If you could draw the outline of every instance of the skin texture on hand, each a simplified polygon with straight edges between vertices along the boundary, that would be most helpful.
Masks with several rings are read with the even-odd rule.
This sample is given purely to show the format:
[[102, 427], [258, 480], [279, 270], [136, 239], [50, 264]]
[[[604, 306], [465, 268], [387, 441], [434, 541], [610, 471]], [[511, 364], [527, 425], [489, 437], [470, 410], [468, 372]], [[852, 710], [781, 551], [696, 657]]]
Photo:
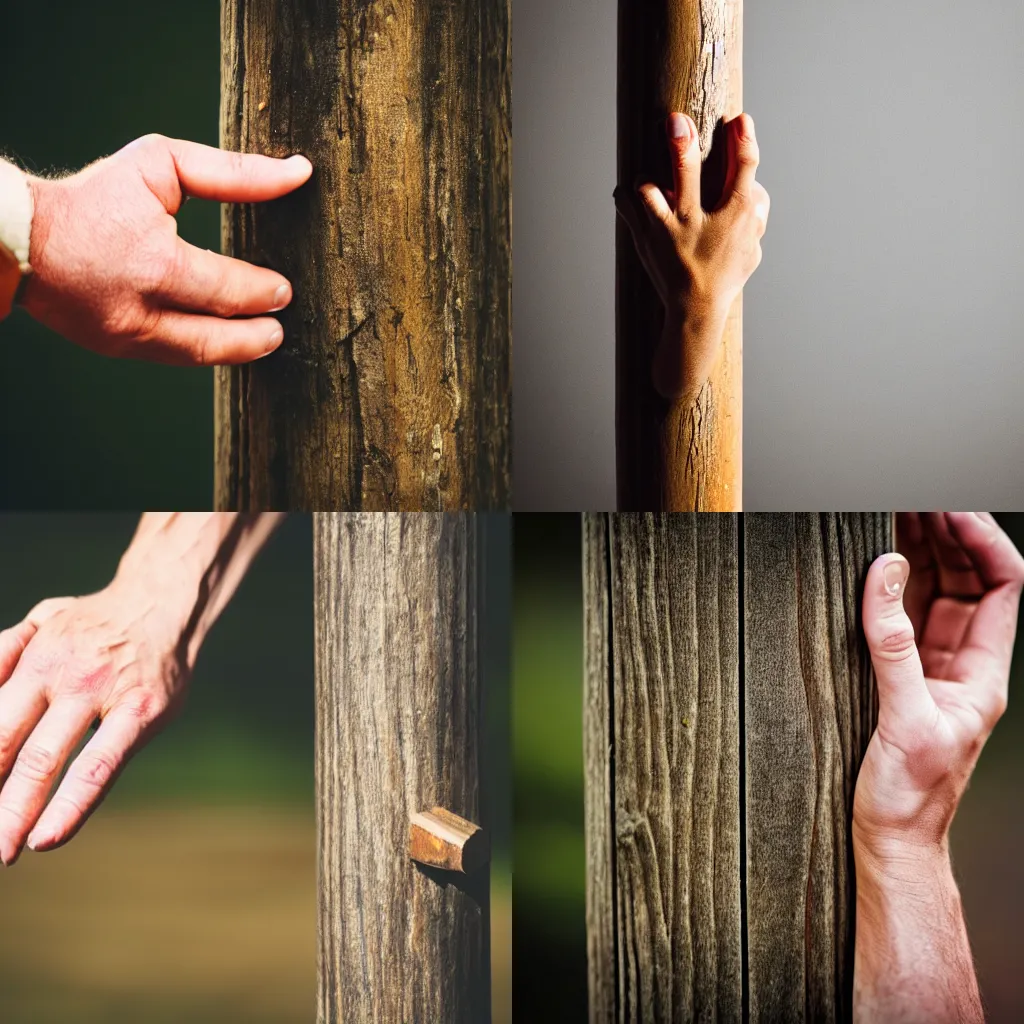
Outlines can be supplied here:
[[770, 203], [767, 192], [755, 179], [759, 155], [752, 118], [744, 113], [725, 123], [726, 177], [722, 201], [715, 210], [703, 210], [701, 203], [701, 154], [696, 125], [688, 116], [674, 112], [666, 122], [674, 176], [672, 189], [664, 192], [653, 183], [643, 183], [633, 190], [619, 186], [615, 193], [616, 209], [629, 228], [639, 257], [666, 308], [664, 328], [652, 365], [652, 381], [660, 394], [672, 401], [692, 401], [710, 374], [719, 355], [728, 310], [761, 260], [760, 241], [766, 229]]
[[276, 198], [295, 190], [309, 178], [313, 168], [304, 156], [283, 160], [228, 152], [151, 134], [65, 179], [29, 178], [35, 205], [30, 256], [33, 273], [25, 285], [22, 303], [32, 316], [77, 344], [104, 355], [187, 365], [238, 364], [258, 358], [276, 349], [284, 337], [280, 323], [268, 314], [284, 308], [293, 298], [289, 282], [278, 273], [190, 245], [178, 236], [175, 215], [187, 196], [227, 202], [258, 202]]
[[855, 790], [853, 836], [858, 886], [854, 1017], [860, 1021], [983, 1021], [983, 1017], [962, 911], [949, 857], [948, 830], [984, 744], [1005, 709], [1021, 589], [1024, 584], [1024, 559], [988, 513], [907, 513], [899, 516], [897, 533], [902, 554], [883, 555], [872, 565], [865, 583], [862, 620], [878, 684], [879, 724], [868, 746]]
[[[0, 635], [0, 862], [13, 864], [26, 842], [37, 851], [53, 849], [71, 838], [105, 796], [126, 762], [180, 710], [202, 641], [280, 517], [276, 514], [147, 513], [111, 584], [93, 595], [43, 601], [20, 623]], [[97, 729], [74, 760], [51, 798], [52, 789], [76, 747], [96, 722]]]

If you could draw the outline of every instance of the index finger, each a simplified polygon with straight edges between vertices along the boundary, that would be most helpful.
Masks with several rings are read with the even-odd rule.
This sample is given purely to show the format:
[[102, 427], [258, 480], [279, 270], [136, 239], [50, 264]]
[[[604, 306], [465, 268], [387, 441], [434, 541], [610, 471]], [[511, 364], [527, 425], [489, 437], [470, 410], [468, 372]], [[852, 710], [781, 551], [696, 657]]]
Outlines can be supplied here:
[[36, 632], [37, 626], [29, 620], [24, 620], [18, 624], [0, 632], [0, 685], [6, 682], [12, 674], [20, 659], [26, 646]]
[[307, 181], [312, 173], [312, 163], [305, 157], [297, 154], [282, 160], [255, 154], [245, 154], [222, 150], [185, 140], [169, 139], [168, 143], [183, 191], [193, 197], [226, 202], [260, 202], [280, 197], [294, 190]]

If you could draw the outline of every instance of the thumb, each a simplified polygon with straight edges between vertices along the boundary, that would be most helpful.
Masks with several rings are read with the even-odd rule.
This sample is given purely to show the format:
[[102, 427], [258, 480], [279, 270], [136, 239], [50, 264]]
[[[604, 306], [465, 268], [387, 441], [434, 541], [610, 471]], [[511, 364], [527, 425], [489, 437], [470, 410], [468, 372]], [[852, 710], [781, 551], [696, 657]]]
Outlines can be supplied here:
[[932, 700], [925, 681], [912, 623], [903, 606], [903, 598], [910, 570], [909, 563], [902, 555], [891, 553], [877, 558], [867, 573], [862, 606], [864, 630], [877, 681], [879, 701], [879, 718], [906, 722], [918, 719], [926, 712]]

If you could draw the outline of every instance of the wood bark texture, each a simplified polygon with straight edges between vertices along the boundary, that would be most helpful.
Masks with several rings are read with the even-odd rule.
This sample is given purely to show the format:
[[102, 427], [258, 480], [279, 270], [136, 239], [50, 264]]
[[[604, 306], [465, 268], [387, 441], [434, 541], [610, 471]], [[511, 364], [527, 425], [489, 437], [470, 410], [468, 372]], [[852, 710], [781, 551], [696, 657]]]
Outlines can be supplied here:
[[741, 1020], [740, 859], [737, 524], [735, 516], [594, 515], [587, 516], [585, 552], [587, 619], [585, 758], [587, 776], [588, 928], [592, 1022]]
[[[639, 260], [627, 228], [620, 222], [617, 227], [617, 278], [616, 407], [618, 506], [623, 511], [739, 511], [742, 507], [742, 303], [738, 298], [728, 315], [721, 358], [693, 405], [670, 403], [660, 397], [651, 383], [651, 363], [663, 321], [662, 305]], [[709, 157], [715, 127], [723, 117], [732, 117], [742, 111], [742, 0], [619, 0], [618, 115], [618, 182], [628, 188], [641, 176], [667, 187], [671, 181], [664, 121], [673, 110], [690, 114], [698, 127], [704, 158]], [[707, 168], [705, 206], [716, 204], [723, 172]], [[718, 146], [711, 158], [718, 160]]]
[[470, 514], [322, 513], [315, 523], [316, 688], [316, 770], [319, 846], [319, 958], [318, 1021], [322, 1024], [357, 1021], [385, 1024], [473, 1024], [490, 1020], [489, 874], [485, 869], [470, 877], [420, 866], [408, 857], [410, 818], [423, 808], [441, 806], [470, 821], [480, 822], [480, 701], [478, 663], [478, 557], [476, 517]]
[[590, 1018], [593, 1024], [636, 1022], [849, 1020], [852, 988], [853, 864], [848, 832], [857, 770], [875, 723], [874, 681], [858, 621], [862, 582], [872, 559], [893, 547], [892, 516], [873, 513], [802, 514], [591, 514], [584, 522], [586, 618], [585, 734]]
[[224, 207], [224, 252], [283, 272], [292, 282], [295, 298], [281, 316], [286, 339], [277, 353], [250, 365], [215, 371], [216, 507], [223, 509], [423, 510], [504, 509], [510, 505], [510, 0], [222, 0], [222, 90], [221, 143], [224, 148], [277, 156], [304, 153], [316, 168], [309, 184], [275, 203]]
[[856, 774], [877, 719], [873, 671], [859, 624], [863, 578], [872, 560], [893, 547], [893, 516], [879, 513], [787, 513], [745, 515], [745, 720], [747, 799], [748, 947], [751, 1022], [851, 1020], [854, 920], [854, 866], [849, 832]]

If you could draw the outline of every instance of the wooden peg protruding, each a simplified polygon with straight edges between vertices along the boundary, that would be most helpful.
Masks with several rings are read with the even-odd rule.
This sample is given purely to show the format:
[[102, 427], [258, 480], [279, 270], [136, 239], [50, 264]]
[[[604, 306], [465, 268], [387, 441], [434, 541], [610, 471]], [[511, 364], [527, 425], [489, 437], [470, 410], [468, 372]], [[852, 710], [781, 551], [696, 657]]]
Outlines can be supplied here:
[[409, 857], [422, 864], [436, 868], [469, 874], [486, 864], [490, 857], [489, 843], [486, 833], [477, 825], [441, 807], [435, 807], [430, 810], [413, 814], [410, 819], [409, 848]]

